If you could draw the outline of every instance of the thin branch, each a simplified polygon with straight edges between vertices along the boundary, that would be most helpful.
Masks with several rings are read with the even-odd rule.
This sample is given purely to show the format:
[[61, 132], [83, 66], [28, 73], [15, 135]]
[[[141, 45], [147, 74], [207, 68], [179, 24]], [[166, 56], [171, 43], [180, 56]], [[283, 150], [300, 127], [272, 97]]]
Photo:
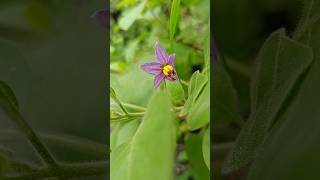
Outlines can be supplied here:
[[21, 132], [25, 134], [27, 138], [31, 143], [34, 147], [40, 156], [46, 163], [48, 166], [52, 167], [56, 167], [57, 165], [56, 161], [55, 160], [50, 153], [47, 148], [43, 145], [41, 141], [37, 135], [23, 117], [18, 113], [16, 109], [14, 110], [17, 112], [13, 112], [10, 116], [12, 118], [10, 118], [18, 127]]

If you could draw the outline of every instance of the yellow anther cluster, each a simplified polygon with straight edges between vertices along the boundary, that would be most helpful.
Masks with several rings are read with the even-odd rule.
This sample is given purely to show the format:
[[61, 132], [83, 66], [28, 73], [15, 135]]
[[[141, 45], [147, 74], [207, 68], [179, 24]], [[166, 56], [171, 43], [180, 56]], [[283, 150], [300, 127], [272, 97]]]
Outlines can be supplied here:
[[162, 67], [163, 74], [166, 76], [169, 76], [169, 74], [172, 70], [173, 72], [173, 67], [170, 65], [166, 65]]

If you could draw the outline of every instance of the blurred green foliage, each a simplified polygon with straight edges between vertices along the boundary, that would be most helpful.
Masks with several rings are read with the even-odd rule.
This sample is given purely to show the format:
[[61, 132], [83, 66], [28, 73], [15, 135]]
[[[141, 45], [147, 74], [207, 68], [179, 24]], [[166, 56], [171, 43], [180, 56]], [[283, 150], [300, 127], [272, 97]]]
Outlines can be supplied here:
[[[213, 12], [217, 23], [214, 28], [220, 55], [218, 67], [222, 66], [222, 70], [215, 70], [214, 82], [218, 88], [214, 94], [218, 102], [226, 101], [225, 111], [214, 110], [213, 144], [214, 168], [215, 179], [281, 180], [286, 179], [295, 180], [306, 179], [315, 180], [320, 178], [317, 170], [320, 156], [318, 155], [319, 145], [318, 141], [319, 137], [319, 86], [315, 77], [319, 77], [319, 41], [320, 33], [319, 28], [320, 2], [315, 0], [271, 1], [256, 1], [246, 0], [229, 2], [216, 0]], [[223, 86], [221, 82], [227, 79], [228, 85]]]
[[[22, 179], [32, 179], [58, 177], [78, 179], [105, 179], [107, 168], [108, 139], [105, 119], [107, 114], [105, 89], [106, 73], [105, 69], [107, 63], [105, 59], [106, 43], [106, 32], [91, 16], [96, 10], [104, 8], [106, 3], [99, 1], [84, 2], [79, 0], [64, 1], [60, 0], [34, 0], [30, 1], [4, 0], [0, 2], [0, 79], [1, 83], [0, 90], [0, 155], [0, 179], [7, 177], [16, 177]], [[54, 170], [50, 169], [51, 164], [45, 161], [50, 158], [44, 156], [43, 150], [36, 141], [40, 141], [49, 151], [51, 156], [58, 162], [59, 166]]]

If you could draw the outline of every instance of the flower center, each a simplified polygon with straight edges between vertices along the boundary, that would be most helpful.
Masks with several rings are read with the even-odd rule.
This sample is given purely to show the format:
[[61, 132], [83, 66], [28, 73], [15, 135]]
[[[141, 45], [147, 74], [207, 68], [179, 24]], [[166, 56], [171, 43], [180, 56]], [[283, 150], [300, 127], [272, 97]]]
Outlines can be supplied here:
[[164, 65], [162, 68], [162, 70], [163, 74], [171, 80], [175, 80], [175, 76], [174, 76], [175, 74], [174, 69], [171, 65], [167, 64], [168, 65]]

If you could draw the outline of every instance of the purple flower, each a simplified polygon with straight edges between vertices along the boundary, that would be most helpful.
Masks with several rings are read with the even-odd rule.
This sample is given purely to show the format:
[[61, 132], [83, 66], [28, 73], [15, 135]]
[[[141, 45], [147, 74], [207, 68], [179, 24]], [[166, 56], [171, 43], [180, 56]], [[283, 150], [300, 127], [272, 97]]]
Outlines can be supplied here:
[[154, 88], [158, 88], [162, 81], [168, 80], [170, 81], [174, 81], [178, 79], [175, 68], [175, 54], [167, 54], [162, 46], [157, 42], [155, 45], [155, 48], [156, 62], [146, 63], [140, 66], [144, 71], [155, 76], [154, 81]]

